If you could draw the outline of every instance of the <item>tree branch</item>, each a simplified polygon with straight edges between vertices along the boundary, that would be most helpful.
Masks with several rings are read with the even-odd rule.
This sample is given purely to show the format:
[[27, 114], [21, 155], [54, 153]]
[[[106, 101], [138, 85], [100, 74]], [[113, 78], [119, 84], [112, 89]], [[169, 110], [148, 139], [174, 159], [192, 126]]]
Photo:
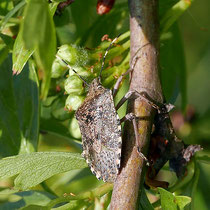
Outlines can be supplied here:
[[[145, 91], [156, 101], [161, 102], [163, 101], [162, 93], [158, 71], [159, 38], [158, 9], [158, 0], [129, 0], [130, 14], [130, 24], [131, 38], [130, 36], [131, 44], [130, 48], [131, 56], [131, 62], [139, 49], [138, 56], [139, 58], [135, 66], [131, 79], [130, 90], [137, 90], [138, 92]], [[114, 185], [110, 209], [118, 210], [136, 209], [138, 196], [140, 195], [144, 180], [144, 174], [143, 169], [144, 163], [137, 151], [137, 142], [135, 142], [135, 136], [130, 122], [125, 125], [125, 132], [123, 138], [123, 153], [122, 168]], [[138, 125], [139, 139], [141, 150], [145, 153], [148, 147], [153, 120], [154, 112], [153, 108], [140, 98], [139, 98], [129, 103], [128, 108], [128, 112], [134, 112], [137, 117], [148, 117], [150, 120], [139, 120]], [[147, 45], [140, 50], [139, 50], [143, 45]]]

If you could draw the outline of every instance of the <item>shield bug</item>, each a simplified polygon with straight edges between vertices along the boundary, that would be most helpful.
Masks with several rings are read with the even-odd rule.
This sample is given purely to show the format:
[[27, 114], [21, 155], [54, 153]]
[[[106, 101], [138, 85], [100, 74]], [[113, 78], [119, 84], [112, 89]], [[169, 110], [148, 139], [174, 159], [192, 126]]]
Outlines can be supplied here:
[[[78, 121], [82, 137], [82, 142], [83, 150], [82, 155], [86, 160], [93, 174], [95, 174], [98, 179], [101, 179], [105, 182], [114, 182], [119, 172], [121, 161], [122, 139], [121, 132], [122, 134], [121, 123], [128, 119], [133, 122], [136, 137], [138, 136], [136, 120], [134, 113], [129, 113], [124, 117], [120, 121], [117, 111], [126, 100], [132, 96], [138, 97], [142, 95], [134, 91], [129, 91], [120, 101], [115, 108], [114, 99], [123, 77], [133, 70], [133, 67], [119, 77], [112, 91], [104, 87], [101, 83], [101, 75], [104, 65], [106, 56], [113, 43], [117, 40], [118, 36], [111, 42], [104, 55], [100, 72], [98, 78], [96, 78], [89, 84], [73, 69], [65, 61], [58, 57], [57, 58], [61, 60], [71, 69], [76, 73], [79, 77], [89, 88], [87, 96], [84, 101], [77, 110], [75, 114], [76, 118]], [[145, 157], [140, 153], [143, 158]]]

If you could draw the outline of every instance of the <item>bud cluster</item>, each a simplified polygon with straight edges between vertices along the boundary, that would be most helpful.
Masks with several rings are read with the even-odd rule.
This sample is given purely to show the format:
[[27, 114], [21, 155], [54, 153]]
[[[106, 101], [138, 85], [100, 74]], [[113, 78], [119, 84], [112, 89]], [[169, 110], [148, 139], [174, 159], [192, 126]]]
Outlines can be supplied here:
[[[84, 83], [79, 77], [80, 75], [89, 85], [94, 78], [98, 77], [102, 64], [103, 57], [107, 48], [110, 44], [111, 39], [103, 39], [103, 41], [97, 48], [93, 49], [87, 49], [73, 45], [63, 45], [58, 49], [57, 55], [60, 59], [56, 58], [52, 66], [52, 70], [51, 77], [57, 80], [64, 77], [64, 86], [65, 94], [69, 94], [66, 100], [65, 107], [69, 112], [76, 111], [83, 102], [88, 89], [87, 88]], [[106, 58], [105, 65], [101, 77], [103, 85], [108, 88], [112, 88], [117, 78], [129, 68], [129, 54], [128, 52], [130, 43], [128, 37], [129, 39], [129, 32], [127, 32], [118, 38], [118, 43], [113, 45], [108, 54]], [[64, 60], [71, 68], [69, 69], [65, 63], [61, 61]], [[76, 75], [75, 70], [77, 73]]]

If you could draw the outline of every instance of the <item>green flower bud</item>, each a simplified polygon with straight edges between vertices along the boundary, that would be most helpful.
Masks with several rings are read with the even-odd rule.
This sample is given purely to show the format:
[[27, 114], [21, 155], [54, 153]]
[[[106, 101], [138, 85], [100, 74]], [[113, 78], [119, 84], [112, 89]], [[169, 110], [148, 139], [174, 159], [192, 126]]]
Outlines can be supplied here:
[[66, 100], [65, 106], [69, 111], [76, 110], [79, 108], [79, 107], [83, 102], [85, 98], [84, 96], [80, 96], [72, 94], [68, 96]]
[[59, 60], [57, 59], [55, 59], [52, 65], [51, 78], [58, 78], [62, 76], [65, 72], [67, 69], [67, 67], [60, 64]]
[[[91, 77], [92, 73], [91, 74], [91, 70], [89, 70], [83, 67], [79, 66], [75, 66], [74, 69], [77, 73], [79, 75], [83, 77], [85, 78], [83, 79], [90, 77]], [[71, 69], [70, 68], [69, 73], [70, 76], [75, 75], [75, 72]]]
[[57, 53], [58, 56], [62, 59], [69, 63], [69, 65], [75, 65], [77, 57], [77, 53], [78, 53], [77, 49], [72, 47], [72, 46], [65, 44], [66, 45], [62, 45], [59, 49]]
[[62, 45], [59, 49], [57, 53], [58, 56], [64, 60], [69, 63], [69, 65], [73, 67], [76, 66], [83, 66], [87, 64], [88, 60], [88, 54], [86, 50], [82, 48], [78, 47], [75, 45], [69, 45], [65, 44], [67, 45]]
[[81, 135], [78, 123], [76, 119], [77, 118], [73, 118], [70, 120], [69, 127], [69, 132], [71, 135], [72, 136], [77, 139], [81, 138]]
[[76, 93], [74, 94], [81, 95], [84, 91], [84, 89], [82, 80], [76, 75], [71, 75], [73, 76], [69, 76], [65, 81], [64, 87], [66, 92], [69, 94]]

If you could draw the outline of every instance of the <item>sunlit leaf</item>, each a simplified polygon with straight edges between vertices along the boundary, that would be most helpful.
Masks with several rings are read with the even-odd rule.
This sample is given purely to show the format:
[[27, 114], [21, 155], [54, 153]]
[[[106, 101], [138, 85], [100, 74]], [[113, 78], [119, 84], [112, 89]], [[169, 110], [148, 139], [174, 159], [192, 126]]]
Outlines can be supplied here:
[[39, 67], [44, 71], [42, 87], [42, 96], [44, 99], [47, 95], [50, 83], [51, 68], [54, 58], [56, 50], [56, 42], [55, 29], [51, 12], [50, 14], [49, 6], [48, 2], [44, 0], [30, 0], [26, 7], [24, 20], [22, 26], [22, 36], [25, 43], [27, 49], [34, 50], [35, 48], [35, 57]]
[[28, 188], [35, 186], [43, 181], [56, 174], [61, 173], [68, 171], [87, 167], [86, 163], [79, 153], [75, 153], [53, 152], [38, 152], [29, 154], [13, 156], [0, 160], [0, 167], [1, 169], [0, 174], [0, 178], [2, 179], [14, 176], [15, 175], [19, 175], [15, 179], [15, 188], [22, 190], [30, 189]]
[[174, 6], [170, 8], [162, 18], [160, 21], [161, 32], [163, 33], [167, 31], [175, 22], [189, 7], [191, 4], [193, 0], [187, 0], [189, 1], [183, 0], [179, 0]]
[[17, 13], [17, 11], [21, 9], [25, 4], [25, 1], [23, 1], [25, 0], [21, 1], [11, 10], [7, 14], [1, 22], [0, 27], [1, 25], [0, 30], [4, 30], [3, 29], [10, 18], [16, 13]]
[[29, 50], [24, 47], [24, 42], [23, 44], [22, 35], [20, 31], [15, 41], [15, 43], [13, 49], [13, 57], [12, 55], [13, 62], [13, 72], [19, 74], [22, 70], [28, 60], [33, 53], [33, 50]]
[[161, 206], [163, 210], [184, 210], [184, 207], [191, 202], [191, 198], [186, 196], [176, 196], [174, 195], [170, 192], [162, 188], [158, 188], [159, 192], [160, 192]]
[[186, 196], [176, 196], [176, 202], [179, 208], [177, 209], [184, 210], [184, 207], [190, 203], [191, 202], [191, 198]]

